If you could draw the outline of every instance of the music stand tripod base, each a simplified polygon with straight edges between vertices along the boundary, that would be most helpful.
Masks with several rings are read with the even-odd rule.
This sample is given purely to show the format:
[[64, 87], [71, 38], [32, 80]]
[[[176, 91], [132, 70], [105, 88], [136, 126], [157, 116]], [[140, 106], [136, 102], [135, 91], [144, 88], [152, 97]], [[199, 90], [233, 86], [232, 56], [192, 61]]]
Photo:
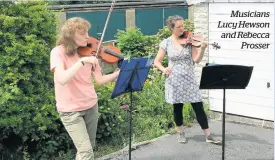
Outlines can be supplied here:
[[225, 93], [226, 89], [245, 89], [247, 86], [250, 80], [252, 74], [253, 68], [253, 66], [231, 65], [210, 64], [208, 63], [202, 70], [202, 74], [200, 84], [200, 89], [223, 89], [223, 109], [222, 130], [222, 160], [224, 160], [225, 156], [224, 157], [225, 151], [224, 153], [225, 145], [225, 122], [226, 102]]

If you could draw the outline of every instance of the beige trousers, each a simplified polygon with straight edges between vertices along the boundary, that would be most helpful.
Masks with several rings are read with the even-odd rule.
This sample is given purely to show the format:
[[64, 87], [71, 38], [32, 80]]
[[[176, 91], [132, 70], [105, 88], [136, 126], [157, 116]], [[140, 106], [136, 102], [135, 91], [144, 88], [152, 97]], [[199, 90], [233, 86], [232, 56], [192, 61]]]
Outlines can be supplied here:
[[98, 117], [98, 106], [97, 104], [91, 108], [87, 110], [76, 112], [60, 112], [60, 117], [62, 122], [68, 133], [72, 139], [75, 146], [77, 150], [76, 160], [94, 160], [94, 156], [93, 149], [95, 146], [95, 142], [97, 129]]

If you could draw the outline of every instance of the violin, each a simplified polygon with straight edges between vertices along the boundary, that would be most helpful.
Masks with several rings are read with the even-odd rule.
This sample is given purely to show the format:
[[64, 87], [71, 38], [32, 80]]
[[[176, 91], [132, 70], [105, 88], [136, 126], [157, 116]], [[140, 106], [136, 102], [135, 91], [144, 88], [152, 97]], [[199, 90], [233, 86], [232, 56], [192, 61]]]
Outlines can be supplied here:
[[[198, 35], [194, 35], [190, 32], [189, 31], [185, 31], [180, 37], [179, 35], [180, 41], [180, 42], [183, 46], [188, 45], [192, 45], [194, 47], [200, 47], [202, 42], [203, 42], [205, 38], [202, 36]], [[216, 48], [216, 50], [221, 48], [216, 42], [212, 43], [207, 42], [208, 45], [212, 45], [215, 50]]]
[[115, 0], [112, 0], [112, 2], [108, 15], [103, 31], [100, 41], [99, 42], [96, 38], [90, 37], [89, 37], [88, 41], [87, 46], [83, 47], [79, 47], [77, 50], [79, 55], [82, 56], [95, 56], [105, 62], [111, 64], [119, 62], [125, 58], [121, 55], [120, 49], [116, 47], [111, 45], [105, 46], [101, 46], [103, 39], [107, 26], [108, 22], [115, 3]]
[[[77, 50], [79, 55], [82, 56], [96, 56], [102, 60], [103, 61], [107, 63], [112, 64], [116, 63], [121, 60], [124, 59], [124, 56], [121, 54], [120, 49], [114, 46], [110, 45], [104, 46], [100, 46], [99, 44], [99, 40], [95, 39], [97, 38], [89, 37], [88, 41], [87, 46], [83, 47], [79, 47]], [[98, 55], [97, 56], [97, 51], [98, 47], [99, 49]]]

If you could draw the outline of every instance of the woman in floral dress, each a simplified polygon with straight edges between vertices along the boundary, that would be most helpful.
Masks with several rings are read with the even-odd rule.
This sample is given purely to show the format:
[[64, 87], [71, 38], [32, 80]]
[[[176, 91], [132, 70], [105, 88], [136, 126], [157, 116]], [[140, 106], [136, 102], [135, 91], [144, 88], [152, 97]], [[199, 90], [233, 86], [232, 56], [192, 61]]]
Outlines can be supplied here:
[[[178, 136], [177, 135], [178, 142], [182, 143], [186, 142], [185, 134], [183, 131], [183, 117], [182, 110], [185, 103], [191, 103], [192, 107], [196, 114], [196, 118], [202, 129], [204, 133], [206, 138], [206, 142], [218, 143], [222, 140], [210, 132], [207, 117], [204, 110], [203, 106], [202, 97], [199, 88], [199, 86], [196, 80], [194, 69], [194, 63], [198, 63], [202, 60], [207, 44], [206, 42], [203, 42], [198, 50], [194, 47], [188, 44], [180, 44], [180, 36], [184, 33], [184, 29], [183, 18], [177, 15], [173, 16], [170, 16], [167, 21], [167, 25], [170, 30], [172, 35], [161, 42], [159, 46], [159, 50], [154, 62], [155, 67], [156, 67], [164, 73], [166, 74], [165, 91], [165, 96], [166, 102], [173, 105], [174, 115], [174, 120], [177, 126]], [[162, 64], [162, 61], [165, 56], [168, 56], [168, 67], [165, 68]]]

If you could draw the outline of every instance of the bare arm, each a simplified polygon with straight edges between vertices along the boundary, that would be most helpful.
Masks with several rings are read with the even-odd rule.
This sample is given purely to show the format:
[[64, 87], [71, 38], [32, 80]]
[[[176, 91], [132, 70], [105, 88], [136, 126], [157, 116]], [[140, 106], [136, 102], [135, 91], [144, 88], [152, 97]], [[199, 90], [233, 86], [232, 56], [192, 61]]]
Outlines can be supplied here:
[[68, 83], [81, 67], [82, 65], [81, 61], [79, 61], [76, 63], [70, 68], [66, 70], [65, 71], [65, 66], [63, 62], [59, 64], [59, 65], [55, 67], [55, 70], [54, 68], [56, 75], [55, 73], [58, 82], [62, 85], [64, 85]]
[[[95, 81], [98, 85], [103, 85], [114, 80], [118, 77], [119, 73], [119, 71], [115, 71], [114, 73], [106, 75], [102, 75], [101, 71], [97, 68], [95, 68], [95, 69], [92, 73], [92, 75]], [[99, 65], [98, 60], [96, 60], [96, 67], [100, 66]]]
[[85, 63], [91, 63], [93, 67], [94, 65], [95, 67], [94, 62], [96, 58], [94, 57], [84, 57], [79, 60], [71, 67], [69, 69], [65, 70], [65, 64], [62, 62], [57, 65], [53, 70], [56, 74], [55, 73], [58, 82], [62, 85], [64, 85], [68, 83], [75, 75], [79, 69], [83, 66], [82, 62]]
[[154, 62], [154, 66], [160, 70], [160, 71], [165, 72], [165, 68], [162, 64], [163, 59], [166, 54], [164, 50], [161, 48], [159, 48], [158, 54], [156, 56]]
[[199, 63], [200, 63], [204, 55], [206, 47], [207, 46], [203, 45], [199, 48], [199, 52], [198, 49], [196, 47], [192, 47], [192, 57], [194, 62], [198, 64]]

